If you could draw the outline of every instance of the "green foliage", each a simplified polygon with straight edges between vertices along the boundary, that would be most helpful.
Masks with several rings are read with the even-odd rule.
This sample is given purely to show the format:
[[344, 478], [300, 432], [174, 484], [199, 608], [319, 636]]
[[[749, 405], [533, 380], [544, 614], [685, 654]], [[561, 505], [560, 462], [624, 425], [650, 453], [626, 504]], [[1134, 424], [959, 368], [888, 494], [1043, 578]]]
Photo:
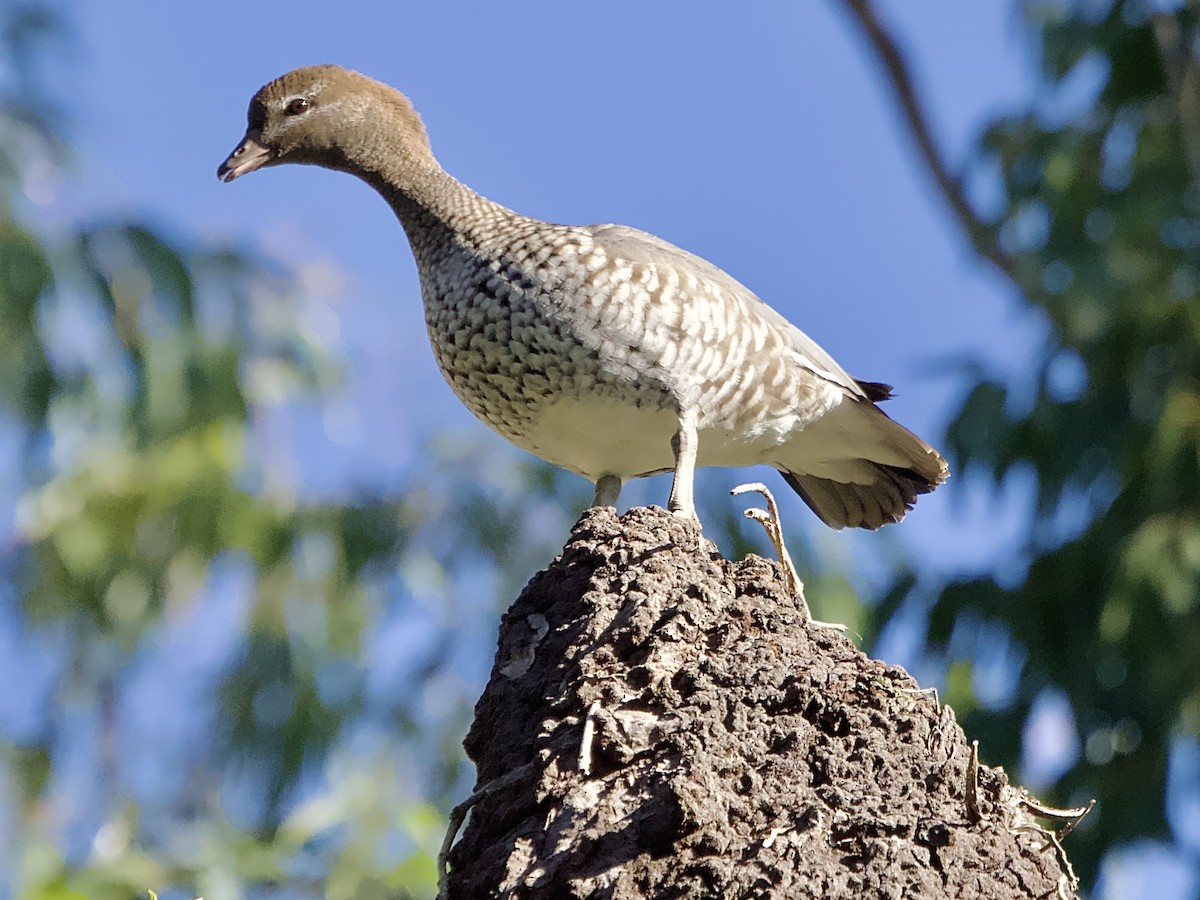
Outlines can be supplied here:
[[[482, 559], [469, 578], [510, 598], [516, 586], [497, 577], [535, 570], [550, 553], [546, 542], [530, 538], [528, 499], [558, 488], [552, 476], [517, 498], [524, 474], [514, 462], [464, 486], [428, 469], [406, 500], [365, 495], [317, 502], [300, 495], [275, 474], [254, 422], [314, 398], [333, 383], [336, 368], [297, 322], [306, 301], [289, 276], [239, 252], [174, 238], [137, 221], [81, 226], [50, 241], [22, 220], [20, 190], [30, 159], [62, 159], [61, 145], [38, 111], [53, 108], [37, 91], [33, 61], [62, 23], [33, 2], [0, 8], [0, 34], [14, 62], [0, 93], [0, 419], [22, 439], [23, 468], [8, 477], [19, 498], [13, 540], [0, 551], [0, 568], [16, 602], [0, 611], [53, 658], [52, 710], [22, 744], [0, 745], [0, 782], [12, 785], [18, 821], [2, 852], [12, 868], [0, 874], [0, 892], [22, 898], [126, 898], [155, 890], [234, 899], [273, 885], [332, 898], [430, 897], [436, 892], [434, 856], [444, 830], [439, 805], [462, 778], [461, 735], [473, 696], [449, 671], [461, 614], [494, 606], [490, 596], [460, 598], [461, 559]], [[166, 682], [200, 726], [171, 757], [179, 772], [165, 799], [139, 793], [124, 755], [139, 754], [121, 710], [129, 685], [151, 661], [163, 665], [162, 642], [194, 620], [208, 622], [188, 656], [205, 657], [205, 642], [226, 641], [232, 649], [186, 683]], [[368, 686], [371, 633], [378, 623], [409, 613], [429, 628], [432, 639], [412, 649], [413, 665], [382, 698]], [[82, 742], [89, 750], [97, 796], [74, 798], [61, 758]], [[227, 623], [193, 615], [197, 609], [234, 590], [246, 597]], [[63, 837], [74, 818], [98, 818], [99, 832], [83, 851]], [[149, 750], [181, 742], [170, 723], [139, 739]], [[455, 440], [455, 453], [481, 472], [470, 441]]]
[[[1145, 4], [1128, 0], [1108, 5], [1033, 4], [1030, 8], [1050, 97], [1081, 76], [1107, 72], [1095, 99], [1064, 116], [1036, 109], [997, 121], [986, 133], [980, 153], [1000, 163], [1007, 204], [994, 233], [1026, 300], [1048, 323], [1048, 339], [1030, 383], [981, 382], [967, 394], [949, 430], [948, 442], [957, 470], [984, 474], [996, 485], [1014, 471], [1034, 480], [1036, 498], [1026, 546], [1014, 550], [1032, 560], [1025, 580], [1013, 586], [982, 577], [950, 585], [939, 595], [929, 637], [942, 646], [957, 632], [1004, 626], [1028, 651], [1014, 702], [1001, 710], [975, 709], [963, 722], [993, 761], [1017, 765], [1023, 725], [1038, 694], [1053, 684], [1069, 696], [1085, 753], [1054, 788], [1059, 800], [1072, 803], [1098, 797], [1098, 810], [1070, 840], [1071, 859], [1093, 874], [1101, 854], [1122, 842], [1167, 834], [1164, 806], [1167, 750], [1174, 737], [1199, 734], [1200, 579], [1200, 174], [1195, 151], [1200, 147], [1200, 66], [1195, 55], [1200, 4], [1187, 2], [1177, 13], [1150, 13]], [[1063, 527], [1064, 512], [1084, 521], [1078, 530]]]
[[50, 285], [52, 276], [49, 263], [40, 245], [29, 233], [11, 221], [0, 221], [0, 345], [6, 349], [0, 361], [0, 395], [4, 404], [15, 410], [22, 419], [35, 427], [43, 424], [56, 386], [44, 346], [39, 337], [37, 323], [37, 301]]
[[[430, 455], [471, 476], [465, 483], [427, 469], [395, 496], [312, 501], [280, 481], [254, 423], [286, 403], [308, 403], [335, 380], [334, 366], [296, 323], [304, 299], [288, 276], [227, 247], [202, 246], [134, 221], [82, 227], [49, 241], [22, 212], [19, 189], [31, 157], [62, 161], [51, 101], [38, 92], [35, 62], [64, 30], [39, 2], [0, 6], [0, 42], [12, 58], [0, 96], [0, 418], [23, 442], [16, 535], [0, 559], [23, 632], [56, 655], [52, 705], [70, 710], [0, 752], [0, 779], [12, 784], [19, 812], [8, 883], [17, 898], [120, 898], [174, 890], [178, 896], [241, 897], [284, 883], [299, 894], [335, 897], [432, 897], [446, 795], [462, 780], [461, 735], [472, 698], [450, 663], [471, 612], [505, 603], [561, 541], [566, 510], [582, 505], [584, 488], [547, 467], [501, 464], [456, 434], [435, 439]], [[1053, 789], [1063, 803], [1099, 797], [1100, 809], [1071, 837], [1070, 854], [1086, 873], [1116, 843], [1164, 833], [1166, 751], [1174, 737], [1200, 731], [1200, 311], [1200, 74], [1195, 56], [1200, 3], [1152, 15], [1131, 0], [1110, 4], [1028, 6], [1050, 93], [1092, 70], [1106, 73], [1096, 95], [1068, 116], [1036, 108], [995, 122], [979, 150], [1003, 171], [1005, 210], [971, 239], [991, 242], [1049, 336], [1026, 383], [982, 376], [967, 391], [946, 439], [956, 468], [999, 484], [1028, 479], [1035, 496], [1026, 545], [1013, 550], [1031, 563], [1021, 584], [978, 576], [945, 586], [930, 611], [930, 641], [950, 654], [945, 695], [991, 762], [1018, 765], [1022, 728], [1036, 699], [1050, 687], [1066, 692], [1087, 752]], [[212, 595], [239, 590], [246, 602], [225, 606], [231, 649], [181, 701], [209, 723], [179, 751], [177, 793], [161, 802], [138, 796], [122, 766], [120, 702], [128, 682]], [[80, 721], [94, 721], [102, 826], [88, 850], [64, 850], [62, 756]], [[999, 710], [974, 697], [972, 651], [1004, 634], [1025, 650], [1016, 692]], [[371, 635], [401, 613], [405, 630], [422, 628], [389, 695], [370, 683]], [[860, 609], [847, 582], [827, 572], [803, 572], [824, 617], [853, 622]], [[737, 507], [724, 501], [707, 515], [738, 555], [752, 549]], [[905, 569], [876, 609], [877, 623], [899, 612], [922, 579]], [[166, 726], [142, 742], [176, 740]]]

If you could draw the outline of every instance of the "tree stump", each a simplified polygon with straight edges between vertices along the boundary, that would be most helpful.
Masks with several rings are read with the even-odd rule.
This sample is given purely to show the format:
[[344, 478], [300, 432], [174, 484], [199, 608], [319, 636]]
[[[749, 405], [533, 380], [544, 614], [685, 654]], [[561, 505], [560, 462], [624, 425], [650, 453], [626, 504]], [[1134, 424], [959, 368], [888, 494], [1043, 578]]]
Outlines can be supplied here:
[[1059, 846], [1036, 825], [1002, 770], [981, 766], [970, 780], [972, 751], [953, 715], [901, 669], [871, 660], [836, 630], [805, 624], [805, 615], [782, 581], [778, 565], [756, 557], [730, 564], [689, 524], [659, 509], [635, 508], [619, 518], [610, 510], [591, 510], [579, 521], [560, 557], [532, 580], [502, 621], [496, 662], [465, 744], [479, 774], [467, 828], [452, 852], [442, 895], [452, 898], [918, 898], [1075, 897]]

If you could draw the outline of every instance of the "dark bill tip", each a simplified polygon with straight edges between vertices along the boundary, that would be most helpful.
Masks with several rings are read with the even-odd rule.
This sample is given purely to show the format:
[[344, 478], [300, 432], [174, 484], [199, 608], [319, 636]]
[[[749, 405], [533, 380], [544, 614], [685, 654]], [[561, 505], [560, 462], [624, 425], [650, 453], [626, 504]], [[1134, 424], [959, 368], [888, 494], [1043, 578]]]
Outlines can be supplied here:
[[242, 175], [260, 168], [271, 160], [272, 156], [271, 151], [261, 145], [248, 135], [219, 167], [217, 171], [218, 180], [228, 183]]

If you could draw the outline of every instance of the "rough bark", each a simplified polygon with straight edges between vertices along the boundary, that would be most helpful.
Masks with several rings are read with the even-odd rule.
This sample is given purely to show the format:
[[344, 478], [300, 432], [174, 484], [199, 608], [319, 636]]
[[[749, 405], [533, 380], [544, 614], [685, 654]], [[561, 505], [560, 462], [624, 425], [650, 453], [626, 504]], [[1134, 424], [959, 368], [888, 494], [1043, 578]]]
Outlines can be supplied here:
[[979, 766], [976, 816], [966, 795], [971, 749], [949, 708], [941, 707], [901, 669], [869, 659], [837, 631], [810, 625], [780, 579], [777, 565], [755, 557], [728, 563], [686, 523], [656, 509], [635, 509], [618, 519], [610, 510], [592, 510], [578, 523], [561, 556], [533, 579], [502, 621], [496, 664], [466, 741], [482, 789], [451, 860], [445, 895], [452, 898], [884, 898], [923, 897], [999, 898], [1075, 896], [1055, 846], [1033, 822], [1002, 770]]

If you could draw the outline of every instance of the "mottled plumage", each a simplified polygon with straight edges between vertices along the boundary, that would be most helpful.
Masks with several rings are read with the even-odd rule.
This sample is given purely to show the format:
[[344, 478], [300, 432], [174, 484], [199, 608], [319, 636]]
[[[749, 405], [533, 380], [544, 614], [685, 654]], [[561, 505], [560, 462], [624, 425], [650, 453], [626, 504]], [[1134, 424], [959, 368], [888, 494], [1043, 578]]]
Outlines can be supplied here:
[[376, 188], [396, 211], [417, 260], [428, 330], [438, 365], [457, 395], [477, 416], [515, 445], [597, 482], [596, 503], [614, 503], [623, 480], [674, 469], [671, 509], [693, 517], [692, 472], [696, 465], [745, 466], [762, 463], [774, 466], [828, 525], [875, 528], [900, 519], [919, 495], [932, 489], [949, 475], [941, 455], [880, 411], [874, 402], [888, 397], [888, 386], [854, 380], [816, 344], [721, 269], [648, 233], [617, 225], [563, 226], [525, 217], [484, 198], [449, 176], [434, 159], [421, 121], [403, 95], [363, 76], [331, 65], [298, 69], [263, 87], [251, 100], [247, 136], [217, 173], [226, 181], [263, 166], [297, 161], [351, 172]]

